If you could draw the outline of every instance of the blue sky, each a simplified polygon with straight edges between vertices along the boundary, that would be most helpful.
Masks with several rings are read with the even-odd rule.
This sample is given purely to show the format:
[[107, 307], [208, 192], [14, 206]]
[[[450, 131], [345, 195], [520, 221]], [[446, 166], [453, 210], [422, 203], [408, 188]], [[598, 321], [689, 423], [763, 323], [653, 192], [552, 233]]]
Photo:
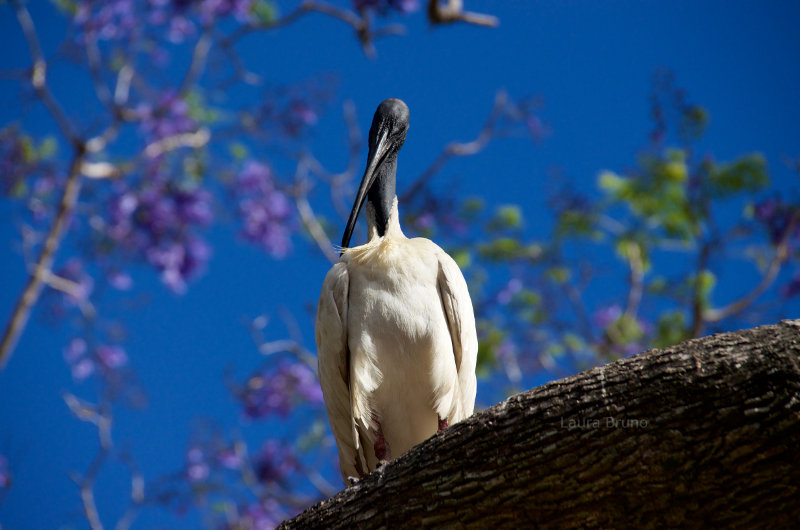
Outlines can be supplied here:
[[[525, 207], [528, 234], [545, 238], [550, 221], [544, 202], [554, 185], [547, 177], [555, 167], [579, 188], [592, 193], [598, 170], [631, 167], [650, 130], [648, 98], [653, 72], [661, 67], [671, 68], [692, 99], [708, 108], [712, 120], [701, 146], [723, 161], [756, 150], [766, 155], [775, 188], [797, 194], [798, 176], [783, 165], [782, 158], [800, 156], [800, 35], [797, 31], [800, 9], [798, 2], [690, 1], [663, 2], [465, 1], [469, 9], [497, 14], [502, 26], [493, 30], [460, 25], [431, 29], [420, 13], [401, 20], [409, 26], [407, 36], [378, 40], [376, 60], [366, 58], [347, 27], [337, 21], [313, 14], [280, 31], [247, 37], [238, 50], [255, 71], [277, 84], [301, 82], [328, 72], [337, 76], [335, 99], [321, 119], [313, 144], [316, 156], [332, 169], [344, 168], [347, 144], [338, 102], [348, 98], [357, 104], [359, 124], [366, 131], [377, 103], [388, 97], [401, 97], [411, 108], [411, 130], [399, 159], [398, 189], [428, 166], [448, 141], [470, 139], [478, 132], [499, 88], [516, 97], [538, 95], [545, 101], [541, 114], [553, 133], [538, 145], [522, 137], [495, 142], [480, 156], [451, 162], [437, 178], [458, 184], [460, 193], [484, 197], [489, 204], [517, 202]], [[267, 331], [278, 339], [286, 334], [276, 308], [285, 308], [297, 317], [307, 346], [313, 349], [312, 310], [329, 263], [297, 239], [293, 255], [279, 262], [236, 240], [230, 227], [210, 231], [214, 255], [207, 272], [182, 297], [165, 292], [149, 270], [139, 269], [133, 277], [144, 294], [132, 310], [120, 303], [105, 310], [127, 316], [127, 348], [149, 400], [146, 410], [120, 410], [114, 427], [115, 441], [132, 452], [148, 478], [180, 468], [188, 440], [202, 417], [230, 427], [239, 425], [240, 413], [221, 379], [226, 368], [243, 375], [261, 362], [242, 320], [266, 313], [274, 316]], [[16, 482], [0, 509], [0, 521], [7, 529], [86, 526], [77, 515], [80, 500], [67, 472], [86, 468], [97, 442], [92, 429], [69, 416], [60, 394], [74, 387], [61, 353], [69, 331], [44, 324], [35, 314], [6, 370], [0, 373], [0, 451], [11, 459]], [[4, 200], [0, 205], [0, 318], [6, 319], [26, 276], [18, 244], [19, 211]], [[29, 59], [10, 7], [0, 8], [0, 47], [14, 51], [0, 57], [0, 70], [25, 66]], [[114, 467], [100, 477], [100, 510], [111, 522], [120, 514], [126, 476]], [[45, 2], [30, 6], [47, 50], [52, 52], [65, 30]], [[20, 117], [14, 84], [1, 80], [0, 124]], [[81, 100], [81, 87], [64, 75], [56, 94], [80, 108], [92, 105]], [[138, 525], [192, 526], [191, 520], [162, 520], [151, 512]], [[253, 426], [254, 437], [268, 435], [266, 427]], [[31, 127], [45, 129], [50, 124], [33, 122]]]

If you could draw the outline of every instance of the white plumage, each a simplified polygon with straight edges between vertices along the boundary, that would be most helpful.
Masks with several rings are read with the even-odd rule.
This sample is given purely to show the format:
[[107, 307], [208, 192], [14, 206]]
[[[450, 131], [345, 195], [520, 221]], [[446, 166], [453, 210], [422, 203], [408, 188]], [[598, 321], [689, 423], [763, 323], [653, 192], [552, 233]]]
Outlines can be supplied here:
[[[332, 430], [337, 441], [342, 476], [358, 478], [375, 469], [382, 457], [394, 458], [436, 433], [441, 425], [452, 424], [473, 414], [476, 389], [475, 369], [478, 346], [472, 305], [465, 280], [454, 260], [434, 243], [424, 238], [407, 239], [400, 228], [394, 185], [396, 153], [405, 137], [404, 129], [395, 150], [370, 152], [370, 163], [377, 155], [379, 164], [369, 163], [362, 185], [368, 190], [376, 179], [392, 179], [391, 187], [384, 182], [380, 189], [392, 192], [370, 195], [367, 211], [369, 241], [363, 245], [347, 249], [325, 277], [318, 307], [316, 329], [320, 381]], [[398, 100], [388, 100], [379, 107], [370, 137], [391, 138], [384, 129], [402, 125], [402, 119], [379, 121], [401, 104], [405, 111], [407, 130], [407, 108]], [[351, 221], [355, 220], [361, 205], [357, 197]], [[352, 227], [350, 222], [342, 246], [347, 244]]]

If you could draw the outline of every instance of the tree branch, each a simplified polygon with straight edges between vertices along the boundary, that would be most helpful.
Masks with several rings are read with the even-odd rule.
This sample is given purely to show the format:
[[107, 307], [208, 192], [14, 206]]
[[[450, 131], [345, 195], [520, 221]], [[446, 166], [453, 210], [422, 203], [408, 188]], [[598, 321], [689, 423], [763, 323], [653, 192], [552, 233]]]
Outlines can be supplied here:
[[17, 342], [28, 321], [32, 309], [40, 296], [44, 282], [50, 275], [56, 252], [60, 245], [72, 214], [77, 204], [82, 181], [80, 172], [85, 154], [83, 150], [78, 150], [72, 160], [57, 214], [51, 226], [43, 247], [24, 289], [16, 303], [0, 342], [0, 370], [6, 365]]
[[796, 447], [800, 429], [800, 319], [774, 325], [691, 340], [663, 350], [654, 350], [530, 390], [473, 416], [436, 435], [339, 494], [284, 523], [281, 528], [474, 527], [683, 527], [789, 527], [800, 518], [800, 454]]
[[402, 203], [408, 203], [419, 193], [429, 179], [439, 171], [452, 158], [458, 156], [470, 156], [478, 153], [486, 147], [494, 135], [497, 122], [507, 103], [508, 97], [506, 93], [501, 91], [497, 93], [492, 110], [477, 137], [469, 142], [452, 142], [448, 144], [434, 161], [402, 194], [398, 200]]
[[758, 285], [745, 295], [724, 307], [708, 309], [702, 315], [704, 321], [711, 323], [718, 322], [742, 312], [753, 303], [772, 285], [786, 260], [790, 257], [789, 248], [789, 241], [800, 221], [800, 212], [796, 212], [791, 218], [780, 241], [777, 246], [774, 257], [771, 261], [767, 271]]

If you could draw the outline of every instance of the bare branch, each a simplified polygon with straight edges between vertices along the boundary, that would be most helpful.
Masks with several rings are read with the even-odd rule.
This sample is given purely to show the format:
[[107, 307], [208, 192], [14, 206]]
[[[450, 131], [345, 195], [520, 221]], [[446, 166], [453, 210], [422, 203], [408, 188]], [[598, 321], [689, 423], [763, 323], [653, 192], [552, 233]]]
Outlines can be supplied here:
[[143, 476], [138, 466], [130, 456], [124, 453], [120, 455], [121, 460], [126, 464], [129, 469], [131, 477], [130, 496], [130, 504], [115, 526], [115, 530], [127, 530], [132, 524], [145, 500], [145, 491], [144, 493], [145, 484]]
[[144, 150], [145, 157], [154, 158], [168, 152], [184, 147], [200, 148], [207, 144], [211, 137], [211, 133], [207, 128], [203, 127], [194, 132], [182, 133], [160, 139], [146, 146]]
[[497, 27], [499, 24], [499, 20], [496, 16], [472, 12], [463, 11], [463, 0], [448, 0], [444, 4], [439, 0], [429, 0], [428, 7], [428, 18], [434, 24], [444, 24], [456, 22], [463, 22], [475, 25], [487, 27]]
[[306, 228], [325, 257], [332, 263], [338, 262], [338, 255], [333, 249], [333, 245], [325, 233], [316, 216], [307, 198], [308, 184], [307, 174], [308, 172], [305, 156], [301, 156], [295, 175], [295, 185], [292, 193], [297, 209]]
[[113, 445], [111, 438], [111, 430], [112, 418], [109, 408], [104, 405], [94, 405], [80, 399], [70, 393], [65, 393], [64, 399], [71, 412], [79, 419], [93, 424], [97, 428], [100, 445], [89, 467], [82, 477], [73, 475], [74, 482], [79, 486], [81, 499], [83, 504], [86, 517], [92, 530], [102, 530], [103, 526], [96, 505], [93, 488], [99, 473], [109, 456]]
[[758, 299], [774, 282], [784, 263], [789, 257], [789, 241], [795, 229], [800, 223], [800, 212], [795, 212], [787, 226], [781, 239], [776, 248], [774, 256], [763, 278], [755, 288], [744, 296], [722, 308], [714, 309], [708, 309], [702, 313], [702, 317], [705, 322], [712, 323], [717, 322], [735, 315], [743, 311]]
[[505, 92], [501, 91], [496, 94], [494, 105], [482, 129], [474, 140], [467, 142], [452, 142], [448, 144], [434, 161], [408, 188], [399, 199], [403, 203], [411, 201], [422, 189], [428, 180], [432, 178], [451, 158], [474, 155], [483, 150], [488, 144], [494, 135], [498, 119], [507, 103], [508, 97]]
[[78, 150], [72, 160], [57, 214], [51, 226], [43, 247], [25, 287], [17, 301], [0, 343], [0, 370], [6, 365], [17, 342], [28, 321], [32, 308], [38, 300], [41, 293], [45, 278], [50, 274], [55, 255], [61, 243], [73, 212], [77, 204], [82, 181], [80, 171], [85, 154], [83, 150]]
[[[44, 58], [34, 24], [29, 12], [23, 2], [18, 0], [14, 2], [17, 18], [28, 44], [33, 64], [31, 71], [31, 83], [37, 95], [54, 119], [65, 138], [72, 144], [77, 146], [81, 144], [79, 136], [75, 131], [66, 115], [47, 87], [46, 82], [47, 63]], [[2, 366], [2, 360], [0, 356], [0, 366]]]
[[209, 51], [213, 42], [210, 34], [206, 31], [201, 36], [195, 44], [190, 65], [180, 86], [179, 94], [184, 95], [192, 88], [204, 70]]

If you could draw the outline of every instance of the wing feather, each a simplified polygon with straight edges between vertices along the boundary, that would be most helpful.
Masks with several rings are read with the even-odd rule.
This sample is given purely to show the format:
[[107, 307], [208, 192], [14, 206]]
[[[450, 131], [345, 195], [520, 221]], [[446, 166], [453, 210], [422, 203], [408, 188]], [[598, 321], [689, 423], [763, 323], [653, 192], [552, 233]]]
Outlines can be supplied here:
[[349, 366], [350, 356], [347, 343], [347, 319], [349, 280], [346, 262], [340, 261], [331, 268], [324, 281], [320, 296], [316, 320], [315, 335], [318, 353], [318, 373], [331, 428], [337, 443], [341, 473], [346, 484], [349, 477], [362, 477], [366, 468], [352, 414], [349, 378]]
[[439, 256], [439, 263], [438, 286], [452, 340], [456, 365], [458, 373], [462, 417], [453, 418], [452, 422], [459, 421], [473, 414], [477, 387], [475, 371], [477, 359], [478, 343], [473, 308], [467, 285], [462, 273], [455, 261], [442, 250]]

